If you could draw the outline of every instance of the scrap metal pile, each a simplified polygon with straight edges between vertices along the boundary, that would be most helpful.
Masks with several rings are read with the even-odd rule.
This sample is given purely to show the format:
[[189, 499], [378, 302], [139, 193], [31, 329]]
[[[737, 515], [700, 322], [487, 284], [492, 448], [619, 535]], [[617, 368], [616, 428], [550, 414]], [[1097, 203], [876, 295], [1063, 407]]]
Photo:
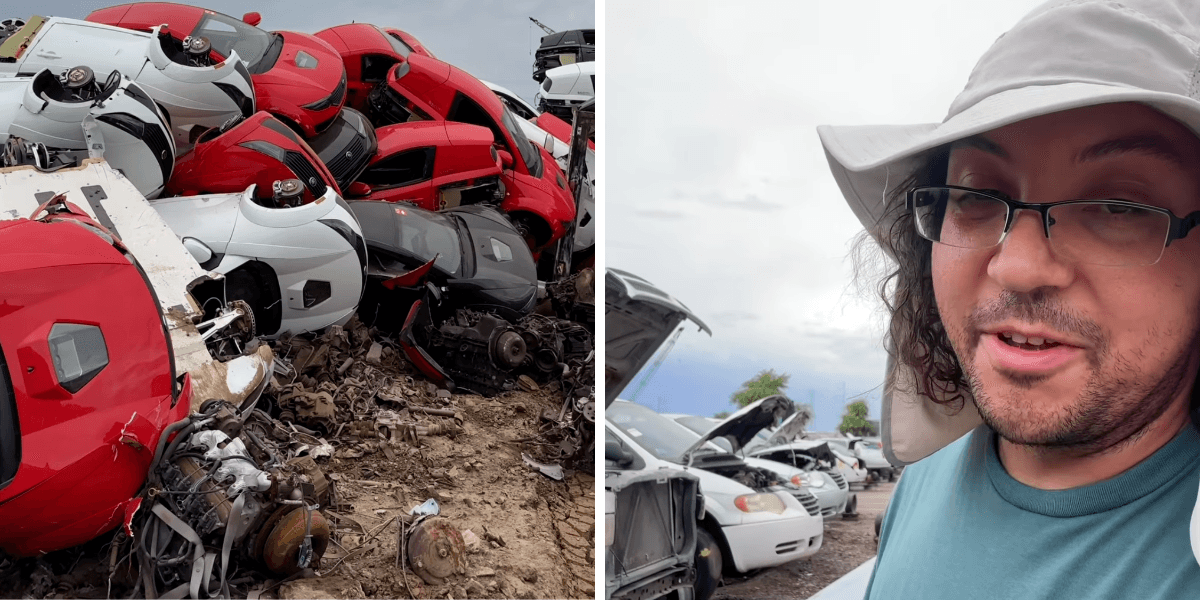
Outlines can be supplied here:
[[[145, 3], [98, 9], [83, 21], [56, 17], [0, 20], [0, 146], [0, 388], [0, 595], [195, 598], [285, 595], [300, 579], [351, 572], [371, 557], [372, 539], [395, 522], [395, 593], [462, 593], [533, 594], [536, 573], [511, 581], [471, 566], [470, 556], [509, 550], [547, 554], [522, 535], [472, 534], [451, 494], [463, 449], [470, 478], [495, 489], [530, 490], [519, 506], [533, 515], [561, 502], [572, 521], [541, 518], [563, 556], [550, 595], [586, 595], [591, 569], [589, 524], [595, 424], [594, 103], [572, 104], [569, 123], [536, 111], [516, 117], [514, 99], [440, 60], [404, 31], [361, 23], [332, 27], [316, 34], [263, 32], [257, 12], [239, 19], [179, 4]], [[428, 480], [388, 522], [367, 534], [361, 497], [398, 468], [410, 487], [414, 468]], [[86, 52], [94, 43], [117, 48], [110, 56]]]

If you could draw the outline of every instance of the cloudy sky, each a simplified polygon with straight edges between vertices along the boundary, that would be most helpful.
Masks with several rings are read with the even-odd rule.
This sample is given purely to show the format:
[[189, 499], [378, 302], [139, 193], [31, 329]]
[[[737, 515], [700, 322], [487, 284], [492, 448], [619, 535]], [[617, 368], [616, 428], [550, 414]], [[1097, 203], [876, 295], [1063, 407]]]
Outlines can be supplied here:
[[860, 227], [832, 179], [814, 128], [820, 124], [852, 125], [939, 122], [978, 58], [996, 38], [1041, 1], [885, 0], [811, 0], [797, 3], [640, 2], [608, 1], [604, 23], [604, 189], [607, 265], [639, 274], [684, 302], [714, 329], [712, 338], [689, 326], [654, 376], [640, 388], [636, 379], [622, 395], [659, 410], [707, 415], [730, 409], [729, 396], [747, 379], [765, 367], [791, 374], [790, 397], [816, 405], [815, 429], [832, 430], [840, 420], [846, 397], [867, 393], [876, 419], [886, 357], [880, 342], [883, 320], [875, 301], [855, 291], [848, 251]]
[[[480, 78], [508, 88], [532, 103], [538, 84], [532, 79], [533, 53], [544, 33], [528, 20], [533, 17], [557, 31], [595, 27], [595, 3], [591, 1], [520, 0], [504, 1], [480, 0], [418, 0], [405, 2], [393, 0], [356, 0], [349, 2], [318, 0], [258, 1], [208, 0], [196, 2], [180, 1], [237, 17], [254, 10], [262, 15], [261, 28], [268, 30], [289, 30], [312, 33], [330, 26], [357, 21], [399, 28], [415, 36], [438, 57]], [[21, 4], [15, 14], [4, 14], [0, 19], [14, 17], [26, 18], [32, 14], [83, 19], [92, 10], [124, 3], [118, 0], [83, 1], [79, 0], [43, 0]], [[13, 12], [12, 3], [6, 3], [5, 12]]]

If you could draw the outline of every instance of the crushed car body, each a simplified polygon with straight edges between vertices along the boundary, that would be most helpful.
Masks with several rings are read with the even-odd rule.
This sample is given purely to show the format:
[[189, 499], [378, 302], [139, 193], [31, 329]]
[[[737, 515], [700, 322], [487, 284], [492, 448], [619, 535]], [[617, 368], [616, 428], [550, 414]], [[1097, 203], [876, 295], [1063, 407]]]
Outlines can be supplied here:
[[102, 83], [91, 68], [81, 65], [69, 69], [60, 77], [47, 68], [30, 77], [0, 78], [0, 105], [8, 107], [0, 112], [0, 141], [5, 147], [0, 166], [31, 164], [46, 172], [67, 166], [77, 166], [86, 158], [103, 158], [112, 166], [129, 177], [142, 195], [152, 199], [160, 194], [173, 171], [175, 148], [166, 118], [141, 87], [117, 71], [112, 71]]
[[217, 63], [197, 63], [166, 33], [156, 26], [149, 32], [140, 32], [80, 20], [55, 17], [31, 17], [18, 31], [4, 30], [7, 35], [0, 44], [0, 75], [34, 74], [43, 69], [50, 69], [55, 75], [65, 68], [84, 65], [92, 69], [97, 79], [104, 80], [115, 70], [139, 84], [168, 117], [178, 152], [186, 149], [193, 127], [213, 128], [236, 115], [248, 116], [254, 112], [254, 89], [245, 67], [236, 57]]
[[[691, 592], [697, 576], [695, 564], [697, 522], [702, 516], [704, 505], [698, 476], [681, 469], [645, 470], [645, 463], [606, 425], [605, 448], [605, 598], [638, 599], [664, 596], [676, 590]], [[626, 272], [608, 269], [605, 280], [606, 332], [605, 361], [606, 407], [612, 403], [682, 321], [690, 318], [703, 329], [708, 329], [687, 307], [642, 279]]]
[[188, 40], [187, 52], [208, 63], [231, 61], [240, 63], [253, 84], [254, 109], [269, 111], [307, 138], [324, 130], [338, 114], [345, 102], [347, 79], [339, 57], [328, 44], [310, 34], [290, 31], [270, 32], [255, 27], [261, 20], [259, 13], [248, 13], [241, 19], [197, 7], [171, 3], [149, 2], [115, 6], [93, 11], [86, 20], [129, 29], [147, 31], [160, 24], [167, 24], [166, 31], [179, 45]]

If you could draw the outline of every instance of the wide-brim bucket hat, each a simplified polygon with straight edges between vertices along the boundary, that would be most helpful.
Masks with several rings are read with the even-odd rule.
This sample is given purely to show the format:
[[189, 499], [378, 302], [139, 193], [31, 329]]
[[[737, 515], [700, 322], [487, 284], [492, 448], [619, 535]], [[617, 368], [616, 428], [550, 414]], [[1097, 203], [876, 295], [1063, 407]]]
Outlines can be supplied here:
[[[964, 138], [1034, 117], [1087, 106], [1123, 102], [1142, 102], [1171, 117], [1200, 135], [1200, 0], [1055, 0], [1039, 6], [998, 39], [976, 64], [963, 91], [956, 97], [942, 123], [865, 126], [819, 126], [818, 132], [833, 174], [850, 207], [870, 234], [878, 237], [888, 224], [883, 221], [889, 191], [911, 175], [927, 152]], [[982, 423], [972, 401], [961, 411], [953, 412], [914, 391], [915, 372], [889, 361], [889, 385], [884, 394], [881, 426], [886, 455], [895, 463], [908, 464], [929, 456]], [[1192, 547], [1200, 560], [1200, 496], [1191, 523]]]

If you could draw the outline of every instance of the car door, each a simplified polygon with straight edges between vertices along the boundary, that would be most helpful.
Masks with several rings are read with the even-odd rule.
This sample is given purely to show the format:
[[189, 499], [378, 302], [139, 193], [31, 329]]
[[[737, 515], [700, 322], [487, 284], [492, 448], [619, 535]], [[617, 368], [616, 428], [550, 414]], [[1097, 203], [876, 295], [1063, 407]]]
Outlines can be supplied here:
[[409, 202], [428, 210], [439, 210], [432, 174], [437, 149], [431, 145], [397, 152], [373, 163], [359, 176], [358, 181], [372, 187], [369, 199], [393, 202]]

